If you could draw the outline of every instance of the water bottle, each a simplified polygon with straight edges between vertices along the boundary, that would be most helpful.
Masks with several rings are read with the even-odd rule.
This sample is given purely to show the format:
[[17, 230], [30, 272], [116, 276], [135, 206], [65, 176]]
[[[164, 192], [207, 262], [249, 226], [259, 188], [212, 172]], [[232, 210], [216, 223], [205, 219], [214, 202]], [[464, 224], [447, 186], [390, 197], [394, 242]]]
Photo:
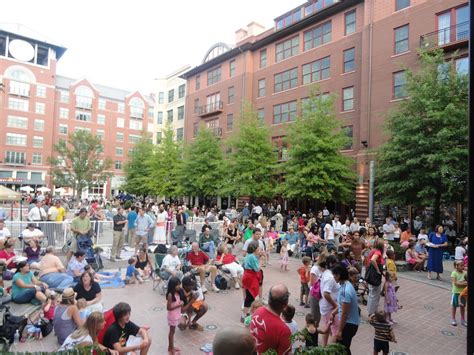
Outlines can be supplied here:
[[17, 344], [19, 343], [20, 338], [20, 334], [18, 329], [17, 329], [14, 335], [14, 343]]

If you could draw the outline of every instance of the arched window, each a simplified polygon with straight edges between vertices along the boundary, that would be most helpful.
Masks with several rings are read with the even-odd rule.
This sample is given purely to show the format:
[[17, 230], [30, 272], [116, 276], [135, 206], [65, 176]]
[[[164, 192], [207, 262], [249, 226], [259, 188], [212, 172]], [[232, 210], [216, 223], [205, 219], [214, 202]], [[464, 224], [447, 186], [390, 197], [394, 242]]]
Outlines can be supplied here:
[[145, 105], [142, 99], [135, 97], [130, 100], [129, 104], [130, 108], [130, 115], [132, 118], [136, 118], [143, 119], [144, 117], [144, 111]]
[[36, 79], [33, 73], [28, 69], [21, 66], [14, 65], [16, 66], [11, 66], [6, 69], [4, 76], [9, 79], [21, 82], [30, 83], [35, 83]]
[[76, 101], [76, 107], [79, 108], [88, 109], [92, 109], [92, 101], [94, 97], [94, 95], [93, 90], [86, 86], [80, 86], [75, 89]]
[[211, 60], [216, 57], [232, 49], [231, 48], [230, 46], [224, 43], [219, 42], [219, 43], [214, 44], [206, 53], [204, 57], [203, 62], [204, 63]]

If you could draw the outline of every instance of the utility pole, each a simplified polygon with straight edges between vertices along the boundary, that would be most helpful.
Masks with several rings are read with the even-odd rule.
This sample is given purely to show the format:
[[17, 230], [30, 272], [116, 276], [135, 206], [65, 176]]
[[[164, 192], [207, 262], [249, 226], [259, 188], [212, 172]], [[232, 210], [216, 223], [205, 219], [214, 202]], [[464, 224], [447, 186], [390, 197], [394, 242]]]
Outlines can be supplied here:
[[374, 213], [374, 192], [375, 172], [375, 164], [374, 160], [371, 160], [369, 164], [369, 207], [368, 216], [370, 220], [371, 223], [373, 223]]

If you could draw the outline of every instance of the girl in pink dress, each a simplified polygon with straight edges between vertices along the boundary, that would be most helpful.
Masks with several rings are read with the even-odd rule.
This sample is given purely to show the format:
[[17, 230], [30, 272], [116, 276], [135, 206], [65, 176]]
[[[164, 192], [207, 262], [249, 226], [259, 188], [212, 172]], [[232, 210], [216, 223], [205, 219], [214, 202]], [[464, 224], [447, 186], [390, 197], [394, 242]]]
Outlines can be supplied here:
[[176, 277], [172, 277], [169, 279], [168, 286], [166, 295], [167, 301], [167, 318], [170, 329], [168, 338], [169, 342], [168, 351], [169, 355], [173, 355], [179, 352], [181, 349], [174, 347], [174, 337], [176, 326], [180, 323], [182, 310], [183, 302], [181, 298], [181, 281]]
[[384, 308], [386, 319], [389, 324], [397, 324], [392, 319], [391, 314], [398, 311], [398, 302], [397, 297], [395, 292], [395, 288], [393, 284], [394, 280], [394, 274], [388, 271], [386, 273], [384, 286], [385, 296]]
[[288, 271], [289, 256], [288, 249], [288, 240], [283, 240], [282, 242], [282, 246], [280, 252], [281, 272], [286, 271]]

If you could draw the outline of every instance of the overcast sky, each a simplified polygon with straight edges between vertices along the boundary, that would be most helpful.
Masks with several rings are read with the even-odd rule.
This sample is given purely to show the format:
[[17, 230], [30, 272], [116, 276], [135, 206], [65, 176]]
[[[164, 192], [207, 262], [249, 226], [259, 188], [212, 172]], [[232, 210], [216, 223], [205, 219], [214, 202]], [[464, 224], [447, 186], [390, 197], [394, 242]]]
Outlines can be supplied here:
[[86, 77], [99, 84], [131, 90], [140, 89], [146, 93], [150, 92], [154, 78], [164, 76], [187, 64], [198, 65], [209, 47], [217, 42], [235, 44], [235, 31], [254, 20], [268, 28], [272, 26], [274, 18], [304, 2], [304, 0], [241, 0], [237, 1], [207, 0], [198, 1], [126, 0], [6, 0], [1, 2], [0, 23], [20, 23], [68, 49], [58, 64], [58, 74], [75, 78]]

